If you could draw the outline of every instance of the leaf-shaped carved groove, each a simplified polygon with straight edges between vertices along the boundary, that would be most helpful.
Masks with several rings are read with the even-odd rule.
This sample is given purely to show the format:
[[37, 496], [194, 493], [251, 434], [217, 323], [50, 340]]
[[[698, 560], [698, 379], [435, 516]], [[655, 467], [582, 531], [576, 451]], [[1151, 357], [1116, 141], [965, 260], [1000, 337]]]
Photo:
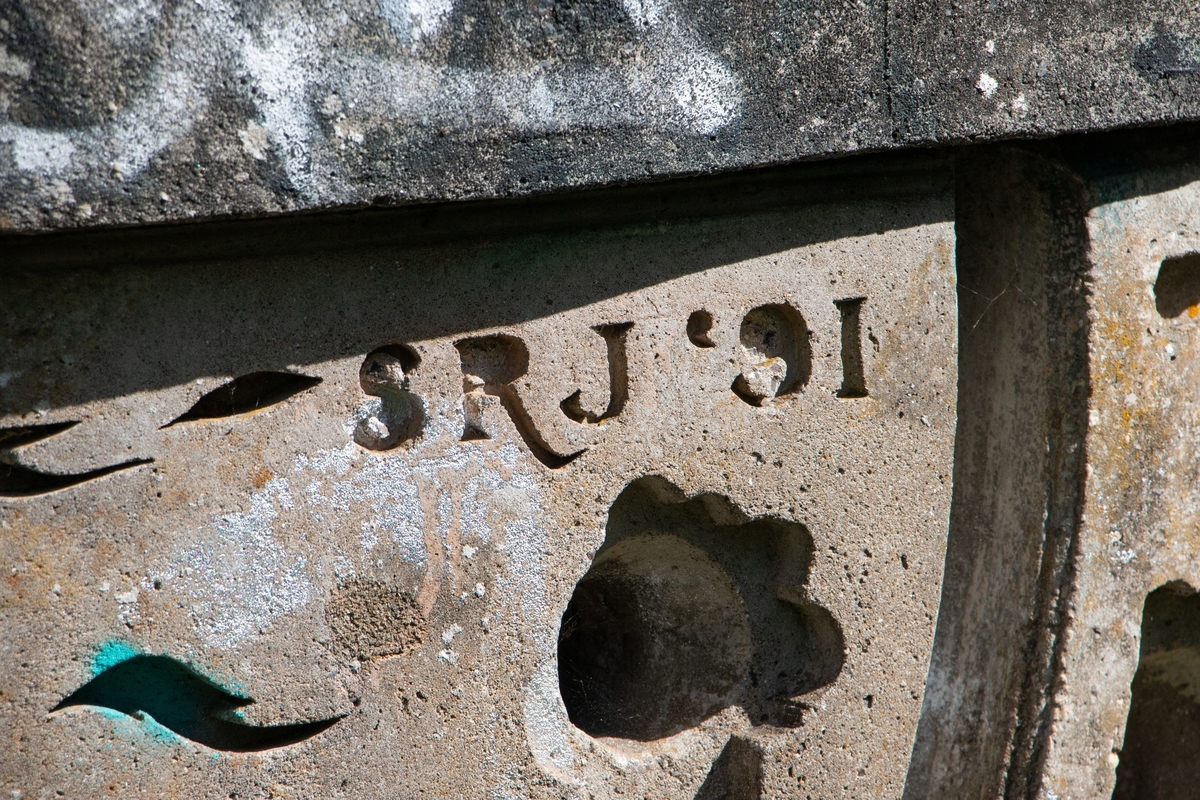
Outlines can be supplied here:
[[166, 428], [184, 422], [227, 417], [245, 414], [280, 403], [299, 393], [315, 386], [321, 382], [322, 378], [293, 373], [264, 371], [241, 376], [205, 394], [187, 411], [161, 427]]
[[76, 426], [78, 421], [62, 422], [0, 429], [0, 497], [14, 498], [39, 496], [81, 484], [116, 472], [152, 462], [152, 459], [136, 459], [79, 473], [47, 473], [15, 463], [14, 450], [54, 436]]
[[238, 719], [234, 709], [254, 703], [252, 699], [231, 694], [191, 668], [167, 656], [138, 655], [108, 667], [59, 703], [52, 712], [71, 706], [86, 705], [109, 709], [139, 719], [147, 717], [180, 736], [213, 749], [236, 752], [262, 751], [296, 743], [312, 737], [337, 723], [343, 716], [307, 722], [267, 726], [248, 725]]

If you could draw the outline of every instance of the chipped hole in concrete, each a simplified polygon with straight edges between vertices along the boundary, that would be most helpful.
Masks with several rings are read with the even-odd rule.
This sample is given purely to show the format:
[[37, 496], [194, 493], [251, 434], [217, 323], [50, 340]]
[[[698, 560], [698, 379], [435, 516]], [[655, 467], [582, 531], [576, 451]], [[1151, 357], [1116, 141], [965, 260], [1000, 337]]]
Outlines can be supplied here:
[[833, 682], [842, 669], [844, 645], [840, 627], [827, 610], [808, 600], [805, 589], [813, 552], [812, 539], [803, 525], [775, 518], [747, 519], [726, 498], [705, 494], [687, 500], [670, 484], [661, 478], [646, 478], [629, 485], [613, 504], [605, 543], [575, 590], [561, 621], [558, 651], [560, 692], [572, 723], [590, 735], [650, 741], [691, 729], [728, 706], [740, 706], [754, 724], [794, 726], [802, 723], [806, 695]]
[[425, 620], [420, 611], [414, 594], [379, 580], [368, 578], [354, 578], [335, 589], [325, 608], [326, 618], [342, 656], [362, 660], [399, 655], [422, 643], [425, 636]]
[[740, 335], [746, 366], [730, 386], [734, 393], [750, 405], [760, 406], [774, 398], [798, 392], [807, 384], [811, 374], [812, 358], [808, 328], [802, 315], [789, 304], [781, 303], [760, 306], [747, 313], [741, 322]]
[[1166, 259], [1162, 263], [1154, 287], [1156, 309], [1161, 316], [1168, 319], [1176, 317], [1187, 311], [1190, 317], [1200, 316], [1200, 252]]
[[711, 313], [702, 309], [694, 312], [688, 317], [686, 329], [689, 341], [698, 348], [711, 348], [716, 346], [710, 335], [714, 322]]
[[162, 427], [167, 428], [185, 422], [234, 416], [248, 413], [283, 402], [293, 396], [315, 386], [321, 382], [321, 378], [286, 372], [261, 371], [241, 376], [203, 395], [191, 408]]

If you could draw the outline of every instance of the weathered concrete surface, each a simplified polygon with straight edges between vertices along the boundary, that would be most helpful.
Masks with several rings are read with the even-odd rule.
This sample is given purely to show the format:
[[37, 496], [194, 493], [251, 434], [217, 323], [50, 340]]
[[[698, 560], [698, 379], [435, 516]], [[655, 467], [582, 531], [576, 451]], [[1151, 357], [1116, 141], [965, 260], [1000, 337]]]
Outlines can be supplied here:
[[[1194, 433], [1200, 411], [1195, 400], [1200, 382], [1197, 258], [1200, 247], [1200, 172], [1192, 165], [1178, 165], [1090, 185], [1099, 202], [1086, 217], [1090, 242], [1091, 394], [1087, 443], [1089, 471], [1074, 567], [1075, 575], [1044, 770], [1042, 796], [1062, 799], [1104, 796], [1111, 792], [1121, 755], [1144, 623], [1153, 633], [1153, 621], [1141, 619], [1150, 592], [1164, 586], [1183, 597], [1200, 585], [1197, 563], [1197, 458]], [[1169, 735], [1176, 730], [1164, 717], [1161, 739], [1150, 746], [1182, 754], [1188, 746]], [[1143, 774], [1142, 796], [1181, 797], [1194, 786], [1151, 795], [1152, 775]], [[1198, 678], [1194, 662], [1179, 669], [1189, 682]], [[1162, 656], [1160, 644], [1142, 650], [1147, 656]], [[1187, 647], [1165, 651], [1187, 657]]]
[[252, 4], [78, 0], [74, 2], [9, 2], [0, 11], [0, 227], [26, 231], [368, 204], [495, 197], [763, 165], [861, 151], [1019, 135], [1039, 135], [1200, 118], [1200, 12], [1194, 4], [1124, 0], [1112, 3], [861, 2], [704, 3], [697, 0], [630, 0], [588, 3], [485, 3], [478, 0], [359, 0], [334, 4], [283, 2]]
[[1035, 791], [1040, 775], [1038, 753], [1054, 678], [1054, 646], [1059, 637], [1058, 607], [1061, 589], [1069, 583], [1069, 549], [1076, 532], [1084, 463], [1088, 364], [1085, 207], [1078, 178], [1061, 162], [1023, 147], [985, 148], [956, 162], [956, 224], [959, 306], [960, 377], [952, 512], [944, 587], [922, 718], [905, 789], [905, 798], [1025, 798]]
[[[20, 269], [9, 262], [0, 296], [5, 354], [0, 386], [2, 560], [0, 677], [2, 790], [22, 796], [407, 797], [766, 796], [897, 796], [905, 779], [933, 638], [947, 533], [955, 410], [956, 313], [952, 192], [903, 189], [895, 176], [875, 176], [854, 203], [830, 199], [695, 220], [518, 237], [189, 261]], [[242, 717], [213, 715], [252, 697]], [[626, 715], [631, 696], [654, 713]]]

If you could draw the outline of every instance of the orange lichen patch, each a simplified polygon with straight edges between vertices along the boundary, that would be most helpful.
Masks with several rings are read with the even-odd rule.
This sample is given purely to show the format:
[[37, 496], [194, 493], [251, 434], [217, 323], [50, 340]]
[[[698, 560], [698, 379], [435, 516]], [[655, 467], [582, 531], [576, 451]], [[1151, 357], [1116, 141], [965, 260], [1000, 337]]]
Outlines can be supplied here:
[[252, 477], [252, 484], [257, 489], [263, 489], [270, 480], [274, 477], [274, 473], [265, 466], [260, 466], [254, 473]]
[[1192, 304], [1188, 306], [1187, 312], [1190, 318], [1195, 318], [1200, 315], [1200, 304]]

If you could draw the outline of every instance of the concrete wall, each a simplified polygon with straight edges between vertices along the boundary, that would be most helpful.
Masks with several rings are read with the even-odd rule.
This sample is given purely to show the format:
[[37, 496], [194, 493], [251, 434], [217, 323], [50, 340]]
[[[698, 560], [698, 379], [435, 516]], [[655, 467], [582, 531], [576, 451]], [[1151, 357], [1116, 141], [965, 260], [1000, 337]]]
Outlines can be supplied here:
[[0, 9], [0, 292], [0, 620], [0, 781], [11, 796], [398, 797], [1190, 798], [1200, 774], [1200, 605], [1195, 568], [1194, 350], [1200, 325], [1200, 195], [1197, 22], [1189, 5], [937, 5], [472, 4], [466, 2], [369, 5], [10, 4]]

